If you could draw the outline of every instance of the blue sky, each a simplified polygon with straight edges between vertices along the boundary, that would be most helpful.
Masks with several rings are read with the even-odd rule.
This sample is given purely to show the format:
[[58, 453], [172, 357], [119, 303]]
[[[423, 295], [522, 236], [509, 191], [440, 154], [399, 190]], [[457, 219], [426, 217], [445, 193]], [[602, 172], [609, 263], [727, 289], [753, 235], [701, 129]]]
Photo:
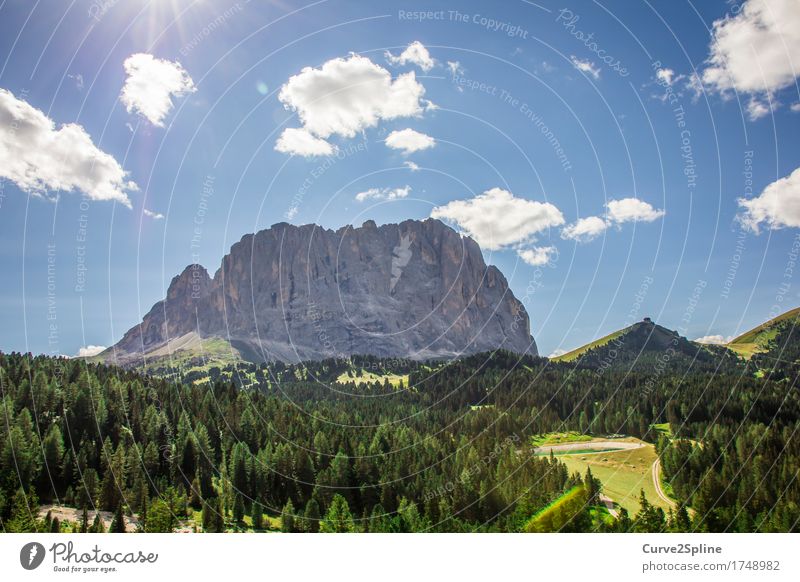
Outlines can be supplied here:
[[[734, 335], [798, 304], [800, 267], [793, 266], [800, 218], [800, 108], [793, 62], [800, 62], [797, 3], [727, 2], [502, 2], [292, 2], [156, 0], [75, 2], [8, 0], [0, 5], [0, 232], [1, 349], [74, 355], [82, 346], [110, 346], [163, 296], [171, 278], [195, 260], [215, 272], [228, 248], [243, 235], [281, 221], [335, 228], [372, 219], [382, 223], [438, 216], [478, 240], [488, 261], [500, 267], [531, 315], [533, 333], [543, 355], [575, 347], [647, 315], [691, 338]], [[367, 78], [363, 92], [318, 100], [320, 88]], [[24, 114], [30, 126], [13, 121]]]

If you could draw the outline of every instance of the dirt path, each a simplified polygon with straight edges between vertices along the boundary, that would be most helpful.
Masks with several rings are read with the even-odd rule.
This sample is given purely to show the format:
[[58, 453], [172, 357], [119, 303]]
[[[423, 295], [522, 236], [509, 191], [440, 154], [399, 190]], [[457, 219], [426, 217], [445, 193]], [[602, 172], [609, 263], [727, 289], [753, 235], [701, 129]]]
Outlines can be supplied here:
[[615, 518], [615, 519], [619, 517], [619, 513], [617, 509], [615, 509], [614, 505], [614, 501], [609, 497], [604, 494], [600, 493], [599, 500], [604, 504], [610, 515]]
[[[54, 505], [45, 505], [40, 507], [39, 514], [39, 518], [44, 518], [49, 511], [52, 517], [56, 517], [62, 522], [80, 523], [82, 520], [82, 510], [70, 507]], [[139, 523], [137, 516], [131, 516], [125, 515], [126, 532], [135, 532]], [[112, 512], [104, 511], [99, 511], [100, 518], [103, 523], [106, 530], [110, 528], [114, 515]], [[95, 510], [87, 510], [89, 526], [93, 523], [96, 514]]]
[[658, 457], [652, 465], [652, 476], [656, 492], [661, 499], [665, 502], [669, 504], [673, 508], [677, 506], [676, 502], [666, 495], [662, 488], [660, 480], [660, 460]]
[[594, 454], [619, 450], [628, 450], [637, 449], [645, 446], [645, 443], [639, 442], [615, 441], [584, 441], [578, 442], [541, 446], [534, 449], [534, 453], [554, 453], [574, 451], [578, 451], [582, 454]]

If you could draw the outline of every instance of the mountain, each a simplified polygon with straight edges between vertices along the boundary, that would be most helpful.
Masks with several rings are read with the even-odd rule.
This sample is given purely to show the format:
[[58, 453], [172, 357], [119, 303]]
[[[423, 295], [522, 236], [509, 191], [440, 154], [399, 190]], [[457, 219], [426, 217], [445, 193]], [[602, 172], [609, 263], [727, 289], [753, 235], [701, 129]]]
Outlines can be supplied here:
[[501, 348], [520, 354], [538, 354], [525, 309], [513, 295], [503, 274], [495, 266], [487, 266], [477, 243], [434, 219], [378, 226], [371, 220], [358, 227], [347, 226], [334, 231], [314, 225], [294, 226], [283, 222], [245, 237], [233, 245], [213, 277], [200, 265], [190, 265], [171, 281], [165, 299], [155, 304], [140, 323], [129, 330], [117, 344], [102, 353], [99, 359], [121, 364], [139, 364], [157, 358], [173, 361], [209, 355], [223, 359], [293, 362], [359, 354], [417, 359], [448, 358]]
[[795, 326], [800, 320], [800, 308], [795, 308], [780, 315], [738, 336], [725, 345], [727, 348], [735, 352], [746, 359], [750, 359], [754, 354], [761, 353], [765, 353], [769, 351], [780, 330], [788, 326]]
[[612, 333], [563, 355], [551, 358], [551, 361], [571, 364], [581, 368], [600, 370], [612, 369], [624, 371], [633, 370], [640, 372], [660, 374], [666, 371], [675, 371], [688, 370], [717, 372], [738, 366], [736, 357], [723, 347], [698, 344], [688, 340], [677, 332], [666, 328], [653, 322], [649, 317], [644, 320]]

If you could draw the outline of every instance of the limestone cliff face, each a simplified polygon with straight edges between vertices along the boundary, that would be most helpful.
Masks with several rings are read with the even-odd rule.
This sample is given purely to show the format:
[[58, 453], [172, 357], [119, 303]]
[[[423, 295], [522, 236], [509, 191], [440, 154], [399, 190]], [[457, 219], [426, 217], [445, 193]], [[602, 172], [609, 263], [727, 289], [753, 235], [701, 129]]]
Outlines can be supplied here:
[[348, 226], [333, 232], [314, 225], [294, 226], [282, 222], [253, 235], [247, 235], [232, 246], [212, 280], [200, 265], [191, 265], [170, 284], [166, 298], [154, 306], [140, 325], [131, 328], [113, 349], [119, 362], [131, 361], [158, 350], [163, 351], [166, 343], [191, 333], [228, 340], [247, 360], [302, 361], [359, 354], [420, 359], [456, 356], [499, 348], [536, 355], [536, 346], [530, 334], [528, 315], [509, 289], [506, 280], [497, 268], [485, 264], [479, 245], [436, 220], [410, 221], [377, 227], [371, 220], [356, 228]]

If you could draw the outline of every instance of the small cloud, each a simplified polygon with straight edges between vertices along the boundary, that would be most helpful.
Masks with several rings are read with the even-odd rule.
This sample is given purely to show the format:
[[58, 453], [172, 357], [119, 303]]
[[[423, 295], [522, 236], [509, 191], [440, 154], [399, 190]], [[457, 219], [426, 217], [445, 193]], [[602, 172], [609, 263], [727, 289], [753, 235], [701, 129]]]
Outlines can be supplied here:
[[712, 335], [707, 335], [693, 340], [694, 342], [702, 344], [717, 345], [721, 345], [729, 343], [733, 338], [732, 336]]
[[600, 69], [594, 65], [594, 63], [587, 60], [582, 60], [573, 55], [570, 59], [574, 67], [578, 70], [586, 74], [590, 75], [596, 80], [600, 78]]
[[75, 82], [76, 87], [79, 91], [83, 90], [84, 86], [84, 79], [82, 74], [68, 74], [67, 77], [71, 79]]
[[386, 146], [392, 149], [402, 150], [402, 153], [407, 155], [414, 152], [432, 148], [436, 144], [435, 139], [428, 135], [421, 133], [409, 128], [398, 131], [392, 131], [385, 141]]
[[156, 126], [163, 127], [165, 119], [173, 107], [173, 97], [180, 97], [196, 91], [193, 81], [180, 63], [159, 59], [150, 54], [138, 53], [132, 55], [125, 60], [124, 67], [127, 77], [120, 96], [122, 102], [129, 113], [138, 112]]
[[747, 108], [748, 117], [751, 121], [755, 121], [769, 114], [770, 110], [769, 106], [763, 101], [757, 98], [753, 97], [748, 101]]
[[459, 61], [447, 61], [446, 65], [451, 76], [452, 77], [456, 77], [464, 74], [464, 69], [461, 65]]
[[425, 72], [430, 71], [435, 66], [435, 61], [431, 57], [428, 51], [424, 45], [418, 41], [414, 41], [398, 56], [394, 56], [387, 50], [385, 54], [387, 61], [394, 65], [405, 65], [408, 63], [412, 63], [418, 66]]
[[414, 161], [408, 161], [408, 160], [404, 162], [404, 166], [405, 166], [413, 172], [419, 171], [420, 169], [419, 165], [413, 162]]
[[304, 128], [286, 128], [277, 141], [274, 149], [279, 152], [306, 157], [319, 156], [329, 156], [335, 153], [336, 149], [333, 145], [321, 138], [316, 137]]
[[618, 200], [611, 200], [606, 204], [607, 210], [607, 216], [609, 220], [618, 224], [640, 221], [645, 222], [651, 222], [661, 217], [666, 213], [662, 210], [656, 210], [652, 205], [637, 198], [632, 197]]
[[657, 70], [656, 74], [656, 78], [661, 82], [670, 87], [673, 83], [675, 78], [675, 74], [674, 70], [667, 68], [662, 68]]
[[547, 357], [549, 358], [553, 358], [558, 357], [567, 353], [567, 351], [559, 348], [560, 349], [556, 349]]
[[365, 191], [357, 193], [354, 200], [361, 202], [372, 199], [379, 200], [395, 200], [405, 198], [408, 196], [411, 190], [410, 186], [406, 185], [407, 186], [395, 188], [371, 188]]
[[144, 215], [154, 219], [155, 220], [160, 220], [164, 218], [164, 215], [160, 213], [156, 212], [150, 210], [146, 208], [142, 210]]
[[548, 246], [546, 247], [533, 247], [529, 249], [521, 249], [517, 251], [518, 256], [526, 263], [532, 266], [542, 266], [550, 263], [558, 254], [556, 247], [552, 246]]
[[798, 103], [794, 103], [790, 106], [790, 110], [793, 112], [800, 112], [800, 102], [796, 102]]
[[80, 348], [78, 352], [74, 357], [79, 358], [84, 358], [96, 356], [108, 348], [104, 346], [91, 345]]

